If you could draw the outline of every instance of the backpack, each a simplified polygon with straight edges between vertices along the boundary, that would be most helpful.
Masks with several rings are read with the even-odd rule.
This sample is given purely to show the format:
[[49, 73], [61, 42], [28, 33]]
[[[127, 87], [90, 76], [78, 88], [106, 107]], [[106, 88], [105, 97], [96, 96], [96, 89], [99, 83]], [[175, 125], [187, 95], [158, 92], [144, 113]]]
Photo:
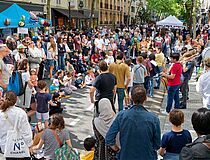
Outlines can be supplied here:
[[9, 80], [8, 89], [8, 91], [14, 91], [17, 96], [20, 96], [24, 94], [25, 93], [26, 85], [27, 87], [27, 83], [26, 81], [24, 86], [23, 83], [22, 76], [21, 72], [17, 71], [13, 71], [13, 72]]

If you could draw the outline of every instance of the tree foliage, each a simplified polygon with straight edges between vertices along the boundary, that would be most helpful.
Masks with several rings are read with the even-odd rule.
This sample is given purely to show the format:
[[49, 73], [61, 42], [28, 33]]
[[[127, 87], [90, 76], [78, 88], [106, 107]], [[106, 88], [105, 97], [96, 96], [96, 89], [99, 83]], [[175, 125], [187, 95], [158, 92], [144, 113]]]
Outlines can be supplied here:
[[[184, 3], [177, 1], [179, 0], [147, 0], [147, 4], [148, 10], [150, 10], [154, 12], [159, 16], [164, 15], [171, 15], [180, 16], [180, 14], [182, 11], [182, 4]], [[179, 1], [183, 1], [185, 0], [181, 0]]]
[[[165, 15], [163, 16], [173, 15], [177, 16], [179, 19], [186, 20], [184, 21], [188, 23], [189, 26], [192, 22], [192, 18], [193, 4], [193, 0], [147, 0], [147, 10], [151, 12], [156, 12], [154, 13], [158, 16], [160, 16]], [[197, 9], [200, 4], [200, 0], [196, 0], [197, 7]]]

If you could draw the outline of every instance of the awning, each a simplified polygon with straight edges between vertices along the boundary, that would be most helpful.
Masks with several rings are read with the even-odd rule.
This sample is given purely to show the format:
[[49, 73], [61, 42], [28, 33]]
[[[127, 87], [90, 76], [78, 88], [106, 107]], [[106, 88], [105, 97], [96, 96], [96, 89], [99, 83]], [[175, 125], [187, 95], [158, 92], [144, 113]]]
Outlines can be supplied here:
[[[43, 12], [44, 10], [44, 5], [40, 4], [28, 3], [20, 2], [16, 2], [17, 4], [23, 8], [28, 11], [32, 11]], [[9, 2], [4, 0], [0, 0], [0, 12], [1, 12], [10, 7], [14, 2]]]
[[[71, 17], [72, 18], [83, 19], [87, 19], [87, 17], [78, 11], [76, 10], [72, 10], [70, 11]], [[59, 12], [64, 15], [68, 17], [69, 17], [69, 10], [64, 9], [52, 8], [56, 11]]]

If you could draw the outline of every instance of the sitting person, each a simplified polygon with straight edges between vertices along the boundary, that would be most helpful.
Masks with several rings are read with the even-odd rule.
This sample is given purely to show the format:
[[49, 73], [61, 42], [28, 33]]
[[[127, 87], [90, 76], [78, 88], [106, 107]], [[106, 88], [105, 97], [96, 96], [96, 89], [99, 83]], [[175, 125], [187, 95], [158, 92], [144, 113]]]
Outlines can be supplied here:
[[61, 109], [60, 95], [59, 93], [54, 93], [52, 97], [52, 99], [53, 103], [57, 105], [58, 106], [50, 105], [49, 108], [50, 108], [49, 113], [50, 116], [56, 113], [62, 113], [63, 109], [62, 107]]
[[63, 79], [64, 83], [64, 86], [70, 88], [72, 91], [76, 91], [77, 89], [77, 87], [76, 87], [72, 84], [73, 76], [71, 72], [67, 72]]
[[92, 137], [88, 138], [87, 137], [84, 141], [84, 145], [85, 151], [80, 154], [80, 160], [93, 160], [94, 158], [94, 153], [96, 140]]
[[[36, 126], [35, 127], [35, 131], [33, 141], [33, 143], [31, 147], [38, 145], [39, 142], [44, 132], [44, 130], [41, 122], [38, 122]], [[34, 157], [38, 159], [43, 158], [44, 157], [43, 148], [40, 149], [35, 152], [37, 153], [34, 153]]]
[[188, 144], [184, 147], [182, 149], [180, 155], [180, 160], [187, 160], [202, 159], [209, 160], [210, 158], [210, 124], [210, 110], [206, 108], [199, 108], [198, 110], [194, 112], [191, 119], [192, 125], [197, 134], [198, 138], [192, 143]]
[[63, 72], [62, 70], [58, 70], [57, 74], [57, 78], [59, 82], [59, 88], [60, 90], [65, 87], [65, 82], [63, 80], [64, 77]]
[[181, 110], [173, 109], [169, 114], [169, 121], [171, 122], [172, 126], [172, 127], [171, 131], [164, 134], [162, 138], [162, 141], [160, 151], [160, 155], [164, 157], [162, 158], [165, 160], [171, 160], [171, 159], [175, 160], [179, 160], [179, 155], [181, 151], [182, 148], [187, 144], [192, 142], [192, 138], [189, 131], [182, 128], [182, 123], [184, 123], [184, 114]]
[[59, 92], [59, 83], [58, 79], [54, 79], [52, 85], [50, 85], [50, 92], [52, 93]]
[[86, 85], [83, 80], [83, 77], [81, 73], [80, 72], [77, 76], [77, 77], [75, 81], [75, 86], [78, 88], [84, 88]]
[[93, 73], [92, 69], [90, 69], [87, 71], [87, 75], [85, 77], [85, 84], [89, 86], [92, 86], [92, 84], [95, 79], [94, 73]]
[[39, 149], [44, 145], [44, 158], [48, 160], [54, 160], [55, 158], [55, 151], [60, 148], [61, 145], [57, 139], [59, 138], [61, 142], [64, 144], [65, 143], [70, 147], [72, 147], [70, 136], [70, 131], [65, 128], [65, 124], [63, 116], [58, 114], [54, 114], [52, 118], [52, 122], [49, 129], [46, 129], [43, 134], [40, 140], [38, 145], [34, 146], [31, 148], [32, 152], [34, 152]]

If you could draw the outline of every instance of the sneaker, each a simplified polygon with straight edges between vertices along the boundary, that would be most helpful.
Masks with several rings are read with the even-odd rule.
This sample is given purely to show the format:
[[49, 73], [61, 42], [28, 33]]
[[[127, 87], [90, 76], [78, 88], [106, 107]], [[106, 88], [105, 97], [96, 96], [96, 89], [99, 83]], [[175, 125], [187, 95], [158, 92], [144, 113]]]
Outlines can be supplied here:
[[187, 109], [186, 104], [183, 104], [181, 101], [179, 109], [186, 109], [186, 107]]
[[159, 112], [162, 113], [160, 114], [167, 116], [168, 116], [169, 113], [164, 110]]

